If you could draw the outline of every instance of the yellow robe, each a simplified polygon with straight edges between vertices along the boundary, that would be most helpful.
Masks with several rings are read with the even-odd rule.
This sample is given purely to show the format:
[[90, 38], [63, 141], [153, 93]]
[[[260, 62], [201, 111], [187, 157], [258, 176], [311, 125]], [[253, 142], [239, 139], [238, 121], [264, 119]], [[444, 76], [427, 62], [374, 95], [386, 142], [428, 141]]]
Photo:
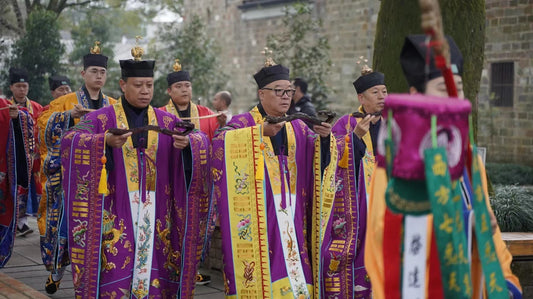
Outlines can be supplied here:
[[[385, 168], [379, 167], [374, 171], [369, 192], [369, 202], [367, 224], [367, 231], [365, 249], [365, 265], [372, 284], [373, 298], [380, 299], [385, 297], [384, 281], [383, 238], [385, 223], [384, 223], [386, 207], [385, 197], [385, 193], [387, 186], [387, 174]], [[517, 287], [521, 292], [521, 287], [517, 277], [513, 275], [510, 266], [512, 261], [512, 257], [501, 237], [501, 233], [498, 227], [494, 233], [493, 238], [498, 258], [500, 262], [505, 279]], [[480, 298], [483, 286], [481, 281], [482, 273], [481, 265], [477, 251], [476, 244], [472, 246], [472, 262], [471, 266], [473, 293], [472, 298]], [[483, 189], [485, 194], [486, 202], [490, 212], [492, 212], [488, 198], [488, 191], [484, 165], [479, 157], [480, 161], [480, 169]], [[430, 213], [427, 220], [430, 227], [433, 222], [433, 218]], [[426, 275], [425, 289], [429, 290], [428, 281], [429, 275]], [[429, 230], [428, 240], [431, 240], [431, 230]], [[475, 244], [475, 237], [473, 243]]]
[[[69, 262], [66, 241], [66, 236], [67, 232], [59, 232], [64, 217], [61, 212], [63, 208], [61, 185], [60, 150], [60, 141], [62, 136], [69, 125], [70, 121], [70, 114], [66, 112], [74, 108], [75, 104], [80, 104], [85, 108], [90, 108], [86, 98], [81, 100], [81, 89], [76, 92], [70, 93], [54, 100], [47, 106], [37, 121], [39, 126], [39, 147], [41, 162], [41, 179], [43, 191], [39, 207], [38, 218], [38, 226], [41, 238], [41, 255], [45, 266], [47, 270], [51, 271], [58, 267], [66, 266]], [[103, 98], [103, 106], [116, 103], [116, 100], [102, 94]], [[76, 124], [81, 120], [76, 118], [72, 120]]]

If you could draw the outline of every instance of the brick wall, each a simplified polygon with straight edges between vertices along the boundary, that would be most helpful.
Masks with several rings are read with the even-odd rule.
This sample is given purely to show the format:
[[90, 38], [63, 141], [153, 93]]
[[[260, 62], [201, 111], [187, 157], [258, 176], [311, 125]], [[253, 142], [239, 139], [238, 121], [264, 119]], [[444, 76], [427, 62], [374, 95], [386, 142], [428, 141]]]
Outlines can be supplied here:
[[[478, 141], [479, 145], [487, 147], [487, 162], [509, 162], [533, 165], [533, 1], [529, 0], [499, 1], [493, 0], [486, 0], [486, 34], [485, 61], [479, 97]], [[512, 107], [496, 107], [490, 95], [490, 84], [491, 64], [497, 62], [514, 62], [514, 94]]]
[[[270, 34], [275, 34], [282, 31], [282, 16], [263, 18], [258, 18], [257, 14], [261, 14], [261, 9], [252, 9], [244, 10], [237, 7], [244, 2], [237, 0], [185, 0], [185, 21], [191, 14], [199, 14], [207, 24], [209, 35], [216, 38], [221, 48], [225, 73], [229, 75], [227, 88], [234, 93], [233, 112], [238, 113], [246, 111], [256, 103], [256, 85], [252, 75], [259, 70], [264, 60], [260, 53], [266, 44], [266, 37]], [[335, 101], [330, 108], [342, 113], [347, 113], [353, 110], [356, 102], [355, 92], [351, 83], [358, 77], [359, 69], [356, 65], [357, 56], [365, 56], [372, 62], [373, 40], [380, 2], [371, 0], [356, 0], [352, 1], [334, 0], [314, 0], [315, 14], [322, 18], [324, 22], [324, 33], [329, 39], [333, 65], [328, 82], [335, 92], [330, 98]], [[276, 8], [265, 7], [263, 11], [273, 12]], [[281, 9], [284, 5], [280, 5], [277, 9]]]

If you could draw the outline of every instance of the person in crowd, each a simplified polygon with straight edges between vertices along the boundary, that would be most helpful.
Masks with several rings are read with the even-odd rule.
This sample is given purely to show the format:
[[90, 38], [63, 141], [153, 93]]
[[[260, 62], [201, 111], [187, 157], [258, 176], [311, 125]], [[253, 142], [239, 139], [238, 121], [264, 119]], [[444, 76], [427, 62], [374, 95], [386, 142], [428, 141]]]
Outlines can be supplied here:
[[49, 85], [52, 97], [54, 100], [64, 95], [71, 93], [70, 81], [66, 76], [58, 75], [53, 75], [55, 76], [50, 76], [48, 80], [49, 81]]
[[38, 150], [38, 132], [37, 119], [41, 115], [43, 108], [40, 104], [35, 101], [31, 100], [27, 97], [29, 90], [29, 76], [27, 70], [20, 68], [9, 68], [10, 90], [12, 94], [11, 103], [16, 105], [21, 109], [27, 110], [32, 119], [31, 131], [26, 124], [21, 123], [21, 127], [14, 130], [15, 141], [17, 145], [16, 165], [17, 173], [17, 200], [18, 212], [17, 235], [24, 236], [34, 231], [28, 225], [28, 220], [27, 216], [28, 210], [32, 213], [39, 204], [42, 192], [40, 178], [40, 160]]
[[213, 108], [220, 114], [217, 117], [219, 127], [223, 127], [225, 125], [231, 120], [232, 116], [231, 111], [229, 107], [231, 105], [232, 99], [231, 93], [228, 91], [221, 91], [216, 93], [212, 101]]
[[[387, 163], [384, 157], [386, 150], [384, 148], [378, 152], [378, 163], [369, 191], [369, 203], [365, 250], [365, 266], [371, 281], [373, 295], [376, 299], [403, 294], [422, 294], [429, 298], [441, 298], [449, 292], [462, 292], [472, 298], [492, 297], [496, 294], [506, 297], [521, 298], [521, 288], [517, 277], [513, 275], [510, 266], [512, 257], [501, 238], [501, 234], [489, 204], [484, 168], [479, 157], [472, 152], [469, 159], [466, 153], [464, 171], [460, 172], [456, 180], [451, 181], [452, 193], [428, 192], [432, 196], [440, 196], [437, 202], [442, 205], [458, 203], [460, 206], [451, 223], [460, 223], [452, 230], [447, 230], [446, 223], [437, 223], [433, 226], [434, 219], [442, 216], [443, 209], [434, 209], [428, 210], [414, 200], [432, 186], [429, 180], [422, 188], [414, 181], [406, 181], [387, 174]], [[428, 49], [425, 35], [409, 35], [405, 40], [401, 53], [400, 60], [411, 94], [424, 94], [427, 100], [449, 97], [442, 72], [435, 66], [433, 49]], [[451, 37], [447, 37], [450, 53], [450, 66], [457, 89], [458, 98], [450, 98], [449, 101], [460, 101], [464, 97], [462, 80], [463, 70], [463, 58], [459, 49]], [[454, 233], [454, 242], [462, 246], [455, 247], [451, 243], [441, 248], [441, 239], [436, 236], [442, 231]], [[453, 271], [448, 275], [443, 275], [441, 270], [451, 267], [464, 267], [465, 276]], [[398, 175], [395, 164], [390, 170], [392, 174]], [[473, 220], [482, 214], [485, 221]], [[439, 168], [430, 168], [434, 174]], [[399, 151], [388, 152], [399, 155]], [[419, 134], [410, 130], [410, 134]], [[445, 163], [443, 169], [449, 169]], [[404, 247], [402, 259], [401, 247]], [[384, 129], [380, 134], [387, 134]], [[440, 135], [436, 139], [440, 142]], [[456, 143], [459, 137], [455, 136]]]
[[[167, 74], [167, 81], [168, 85], [167, 92], [170, 97], [168, 104], [161, 108], [163, 110], [175, 115], [179, 118], [193, 123], [195, 127], [206, 133], [211, 140], [213, 138], [215, 131], [218, 127], [218, 123], [213, 111], [212, 111], [207, 107], [193, 103], [192, 100], [192, 84], [189, 72], [181, 69], [181, 64], [179, 64], [179, 59], [176, 59], [173, 67], [174, 72]], [[208, 116], [213, 115], [213, 117]]]
[[[45, 283], [45, 289], [48, 294], [54, 294], [58, 289], [66, 267], [70, 262], [68, 254], [68, 240], [67, 221], [64, 206], [64, 193], [61, 186], [62, 177], [61, 172], [60, 141], [65, 132], [79, 122], [87, 113], [116, 103], [115, 99], [105, 95], [102, 91], [107, 79], [107, 68], [108, 56], [102, 55], [98, 41], [83, 58], [83, 69], [81, 73], [84, 83], [77, 91], [68, 93], [53, 100], [38, 119], [40, 131], [40, 150], [42, 169], [42, 179], [44, 190], [39, 210], [38, 222], [40, 237], [41, 254], [45, 267], [50, 273]], [[70, 90], [68, 78], [61, 76], [52, 76], [49, 81], [53, 96]]]
[[[27, 110], [23, 109], [19, 109], [18, 105], [11, 102], [5, 99], [0, 99], [0, 150], [4, 154], [0, 156], [0, 208], [0, 238], [0, 268], [4, 267], [11, 257], [17, 230], [16, 224], [18, 216], [17, 211], [17, 181], [18, 174], [16, 163], [17, 150], [18, 145], [15, 138], [16, 132], [29, 131], [33, 131], [33, 120]], [[26, 132], [25, 136], [30, 135]]]
[[276, 122], [270, 118], [285, 117], [295, 90], [289, 79], [289, 69], [268, 58], [264, 67], [254, 75], [258, 88], [259, 103], [249, 112], [233, 116], [231, 121], [219, 131], [213, 140], [212, 161], [212, 172], [214, 183], [213, 195], [217, 199], [221, 231], [226, 296], [247, 296], [255, 298], [270, 296], [277, 298], [307, 298], [318, 295], [320, 249], [322, 245], [321, 223], [326, 222], [331, 213], [334, 194], [334, 175], [337, 159], [335, 138], [331, 134], [331, 125], [327, 123], [314, 126], [312, 131], [302, 120]]
[[296, 78], [292, 81], [295, 88], [295, 92], [291, 102], [291, 106], [288, 112], [289, 115], [298, 112], [304, 113], [310, 116], [317, 116], [316, 110], [313, 104], [312, 104], [310, 96], [307, 93], [308, 87], [308, 83], [302, 78]]
[[[79, 298], [91, 298], [111, 296], [172, 298], [191, 298], [195, 287], [197, 266], [203, 245], [210, 189], [209, 172], [209, 140], [203, 132], [196, 130], [187, 135], [179, 135], [182, 122], [173, 115], [150, 106], [153, 97], [155, 60], [142, 60], [143, 48], [135, 47], [132, 51], [134, 59], [120, 60], [121, 72], [120, 86], [123, 93], [117, 104], [100, 109], [87, 115], [80, 123], [64, 136], [61, 144], [63, 175], [63, 189], [65, 193], [66, 210], [70, 231], [68, 244], [72, 264], [75, 295]], [[183, 165], [185, 160], [191, 161], [193, 171], [188, 178]], [[171, 136], [151, 130], [154, 126], [162, 129], [177, 132]]]
[[371, 286], [364, 265], [364, 248], [366, 228], [367, 210], [367, 191], [375, 165], [375, 153], [378, 132], [381, 122], [381, 112], [387, 92], [384, 74], [373, 71], [365, 64], [360, 77], [353, 82], [359, 104], [355, 114], [349, 114], [340, 118], [333, 127], [332, 131], [338, 141], [338, 149], [341, 156], [336, 173], [337, 188], [334, 206], [335, 211], [326, 229], [327, 246], [323, 255], [322, 276], [322, 295], [326, 297], [353, 298], [369, 298], [371, 293]]

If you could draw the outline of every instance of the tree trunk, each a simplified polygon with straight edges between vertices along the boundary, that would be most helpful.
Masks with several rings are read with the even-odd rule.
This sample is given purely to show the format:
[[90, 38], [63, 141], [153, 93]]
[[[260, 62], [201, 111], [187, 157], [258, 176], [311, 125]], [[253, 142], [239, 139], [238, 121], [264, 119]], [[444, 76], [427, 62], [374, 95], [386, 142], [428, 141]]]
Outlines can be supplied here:
[[[477, 95], [479, 91], [481, 75], [483, 64], [485, 40], [485, 0], [441, 0], [440, 4], [445, 34], [452, 36], [463, 55], [464, 61], [463, 80], [465, 97], [471, 101], [474, 121], [474, 135], [477, 139]], [[409, 34], [422, 34], [420, 19], [420, 8], [417, 0], [381, 0], [381, 6], [378, 18], [374, 48], [374, 69], [385, 74], [387, 87], [390, 92], [407, 92], [408, 86], [400, 65], [399, 58], [404, 39]]]

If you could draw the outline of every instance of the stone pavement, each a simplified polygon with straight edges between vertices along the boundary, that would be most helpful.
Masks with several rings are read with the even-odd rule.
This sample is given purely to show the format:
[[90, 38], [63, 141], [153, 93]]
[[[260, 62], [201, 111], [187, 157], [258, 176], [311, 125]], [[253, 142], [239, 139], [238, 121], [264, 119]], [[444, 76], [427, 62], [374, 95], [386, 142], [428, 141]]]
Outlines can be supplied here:
[[[37, 227], [36, 218], [30, 216], [28, 225], [35, 231], [33, 233], [23, 237], [19, 237], [15, 239], [15, 244], [13, 253], [9, 261], [4, 268], [0, 269], [0, 299], [8, 298], [12, 299], [25, 298], [39, 299], [46, 298], [74, 298], [71, 270], [70, 265], [67, 269], [58, 291], [52, 295], [48, 295], [44, 289], [44, 285], [49, 273], [45, 269], [40, 254], [39, 235]], [[221, 271], [201, 269], [201, 273], [211, 275], [212, 283], [205, 285], [196, 287], [195, 296], [196, 299], [215, 299], [224, 298], [222, 276]]]

